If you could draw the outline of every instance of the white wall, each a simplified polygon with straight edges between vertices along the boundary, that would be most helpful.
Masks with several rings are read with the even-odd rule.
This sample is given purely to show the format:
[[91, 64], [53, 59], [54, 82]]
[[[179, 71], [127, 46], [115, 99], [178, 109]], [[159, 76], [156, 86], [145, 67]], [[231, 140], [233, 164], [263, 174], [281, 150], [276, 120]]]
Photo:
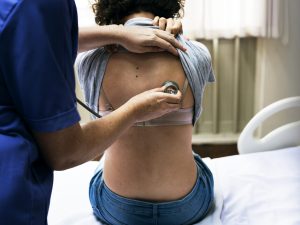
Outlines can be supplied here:
[[94, 1], [84, 0], [75, 0], [76, 5], [78, 14], [78, 21], [79, 27], [92, 26], [96, 24], [94, 18], [94, 14], [91, 7], [91, 3], [89, 3]]
[[[292, 96], [300, 96], [300, 27], [299, 23], [300, 19], [300, 0], [285, 0], [285, 8], [285, 21], [282, 22], [286, 23], [284, 28], [285, 32], [279, 40], [264, 39], [258, 40], [257, 69], [257, 74], [256, 79], [257, 83], [256, 98], [256, 111], [280, 99]], [[265, 123], [262, 128], [261, 134], [265, 134], [279, 125], [291, 121], [300, 120], [300, 110], [291, 110], [287, 112], [281, 113]], [[284, 43], [284, 36], [288, 42]]]

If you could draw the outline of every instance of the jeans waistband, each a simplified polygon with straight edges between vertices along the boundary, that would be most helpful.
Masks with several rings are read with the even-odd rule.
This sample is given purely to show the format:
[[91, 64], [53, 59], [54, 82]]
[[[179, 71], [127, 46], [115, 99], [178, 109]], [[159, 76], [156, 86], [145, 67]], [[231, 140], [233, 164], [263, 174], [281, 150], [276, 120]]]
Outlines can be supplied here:
[[200, 183], [202, 179], [201, 172], [197, 164], [197, 177], [196, 182], [191, 192], [181, 199], [172, 201], [155, 203], [156, 202], [145, 201], [126, 198], [119, 195], [110, 190], [103, 181], [102, 184], [104, 186], [100, 188], [104, 199], [123, 211], [134, 213], [147, 214], [151, 215], [154, 209], [159, 210], [161, 214], [166, 213], [168, 214], [173, 213], [177, 213], [183, 211], [188, 210], [192, 207], [195, 202], [201, 202], [201, 197], [205, 197], [205, 194], [199, 196]]
[[197, 178], [194, 186], [190, 192], [184, 197], [178, 200], [166, 202], [156, 202], [136, 200], [120, 196], [109, 189], [105, 184], [103, 178], [103, 171], [101, 168], [91, 180], [90, 189], [90, 199], [94, 212], [94, 213], [99, 220], [106, 224], [122, 225], [129, 224], [139, 224], [143, 225], [150, 224], [168, 224], [172, 225], [179, 224], [192, 224], [198, 222], [207, 214], [213, 203], [213, 188], [214, 184], [212, 175], [209, 169], [201, 159], [200, 156], [195, 154], [194, 157], [197, 167]]

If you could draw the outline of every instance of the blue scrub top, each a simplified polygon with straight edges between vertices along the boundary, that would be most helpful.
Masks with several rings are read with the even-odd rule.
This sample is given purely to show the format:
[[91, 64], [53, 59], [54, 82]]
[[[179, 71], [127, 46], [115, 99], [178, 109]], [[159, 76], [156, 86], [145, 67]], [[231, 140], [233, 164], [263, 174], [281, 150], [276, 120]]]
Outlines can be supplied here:
[[0, 225], [40, 225], [47, 224], [47, 216], [53, 179], [53, 171], [46, 165], [41, 157], [39, 150], [31, 132], [52, 132], [68, 127], [78, 122], [80, 118], [76, 109], [75, 82], [73, 66], [77, 52], [78, 28], [76, 7], [73, 0], [0, 0], [0, 7]]

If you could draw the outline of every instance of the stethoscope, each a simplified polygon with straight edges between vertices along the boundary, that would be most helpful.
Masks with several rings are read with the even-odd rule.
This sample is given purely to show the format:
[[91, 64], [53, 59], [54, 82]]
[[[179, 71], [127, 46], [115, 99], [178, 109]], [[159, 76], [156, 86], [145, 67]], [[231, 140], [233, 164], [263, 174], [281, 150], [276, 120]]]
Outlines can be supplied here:
[[76, 97], [77, 103], [79, 104], [88, 111], [92, 114], [98, 118], [99, 118], [103, 117], [101, 116], [96, 112], [88, 106], [85, 104], [80, 100]]
[[[164, 92], [165, 93], [174, 94], [176, 95], [178, 93], [179, 87], [177, 83], [173, 81], [166, 81], [161, 85], [165, 87]], [[76, 99], [78, 103], [79, 104], [88, 111], [92, 114], [98, 118], [99, 118], [103, 117], [101, 116], [96, 112], [88, 106], [81, 101], [81, 100], [76, 97]]]

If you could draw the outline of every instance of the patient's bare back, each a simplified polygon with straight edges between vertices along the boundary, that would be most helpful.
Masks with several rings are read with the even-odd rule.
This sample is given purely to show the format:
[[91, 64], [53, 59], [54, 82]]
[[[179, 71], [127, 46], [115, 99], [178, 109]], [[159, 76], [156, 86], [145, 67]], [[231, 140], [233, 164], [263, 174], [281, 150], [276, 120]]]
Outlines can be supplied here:
[[[196, 169], [191, 150], [192, 124], [187, 125], [175, 126], [132, 127], [115, 142], [106, 152], [106, 158], [104, 170], [104, 176], [105, 182], [112, 191], [126, 197], [156, 201], [165, 201], [178, 199], [186, 195], [192, 188], [196, 179]], [[99, 101], [99, 110], [107, 110], [107, 99], [115, 110], [133, 96], [144, 91], [161, 86], [165, 81], [169, 80], [176, 81], [181, 90], [186, 78], [180, 60], [176, 57], [166, 52], [138, 54], [123, 51], [112, 54], [107, 65]], [[183, 100], [182, 107], [187, 108], [193, 107], [194, 99], [189, 86]]]

